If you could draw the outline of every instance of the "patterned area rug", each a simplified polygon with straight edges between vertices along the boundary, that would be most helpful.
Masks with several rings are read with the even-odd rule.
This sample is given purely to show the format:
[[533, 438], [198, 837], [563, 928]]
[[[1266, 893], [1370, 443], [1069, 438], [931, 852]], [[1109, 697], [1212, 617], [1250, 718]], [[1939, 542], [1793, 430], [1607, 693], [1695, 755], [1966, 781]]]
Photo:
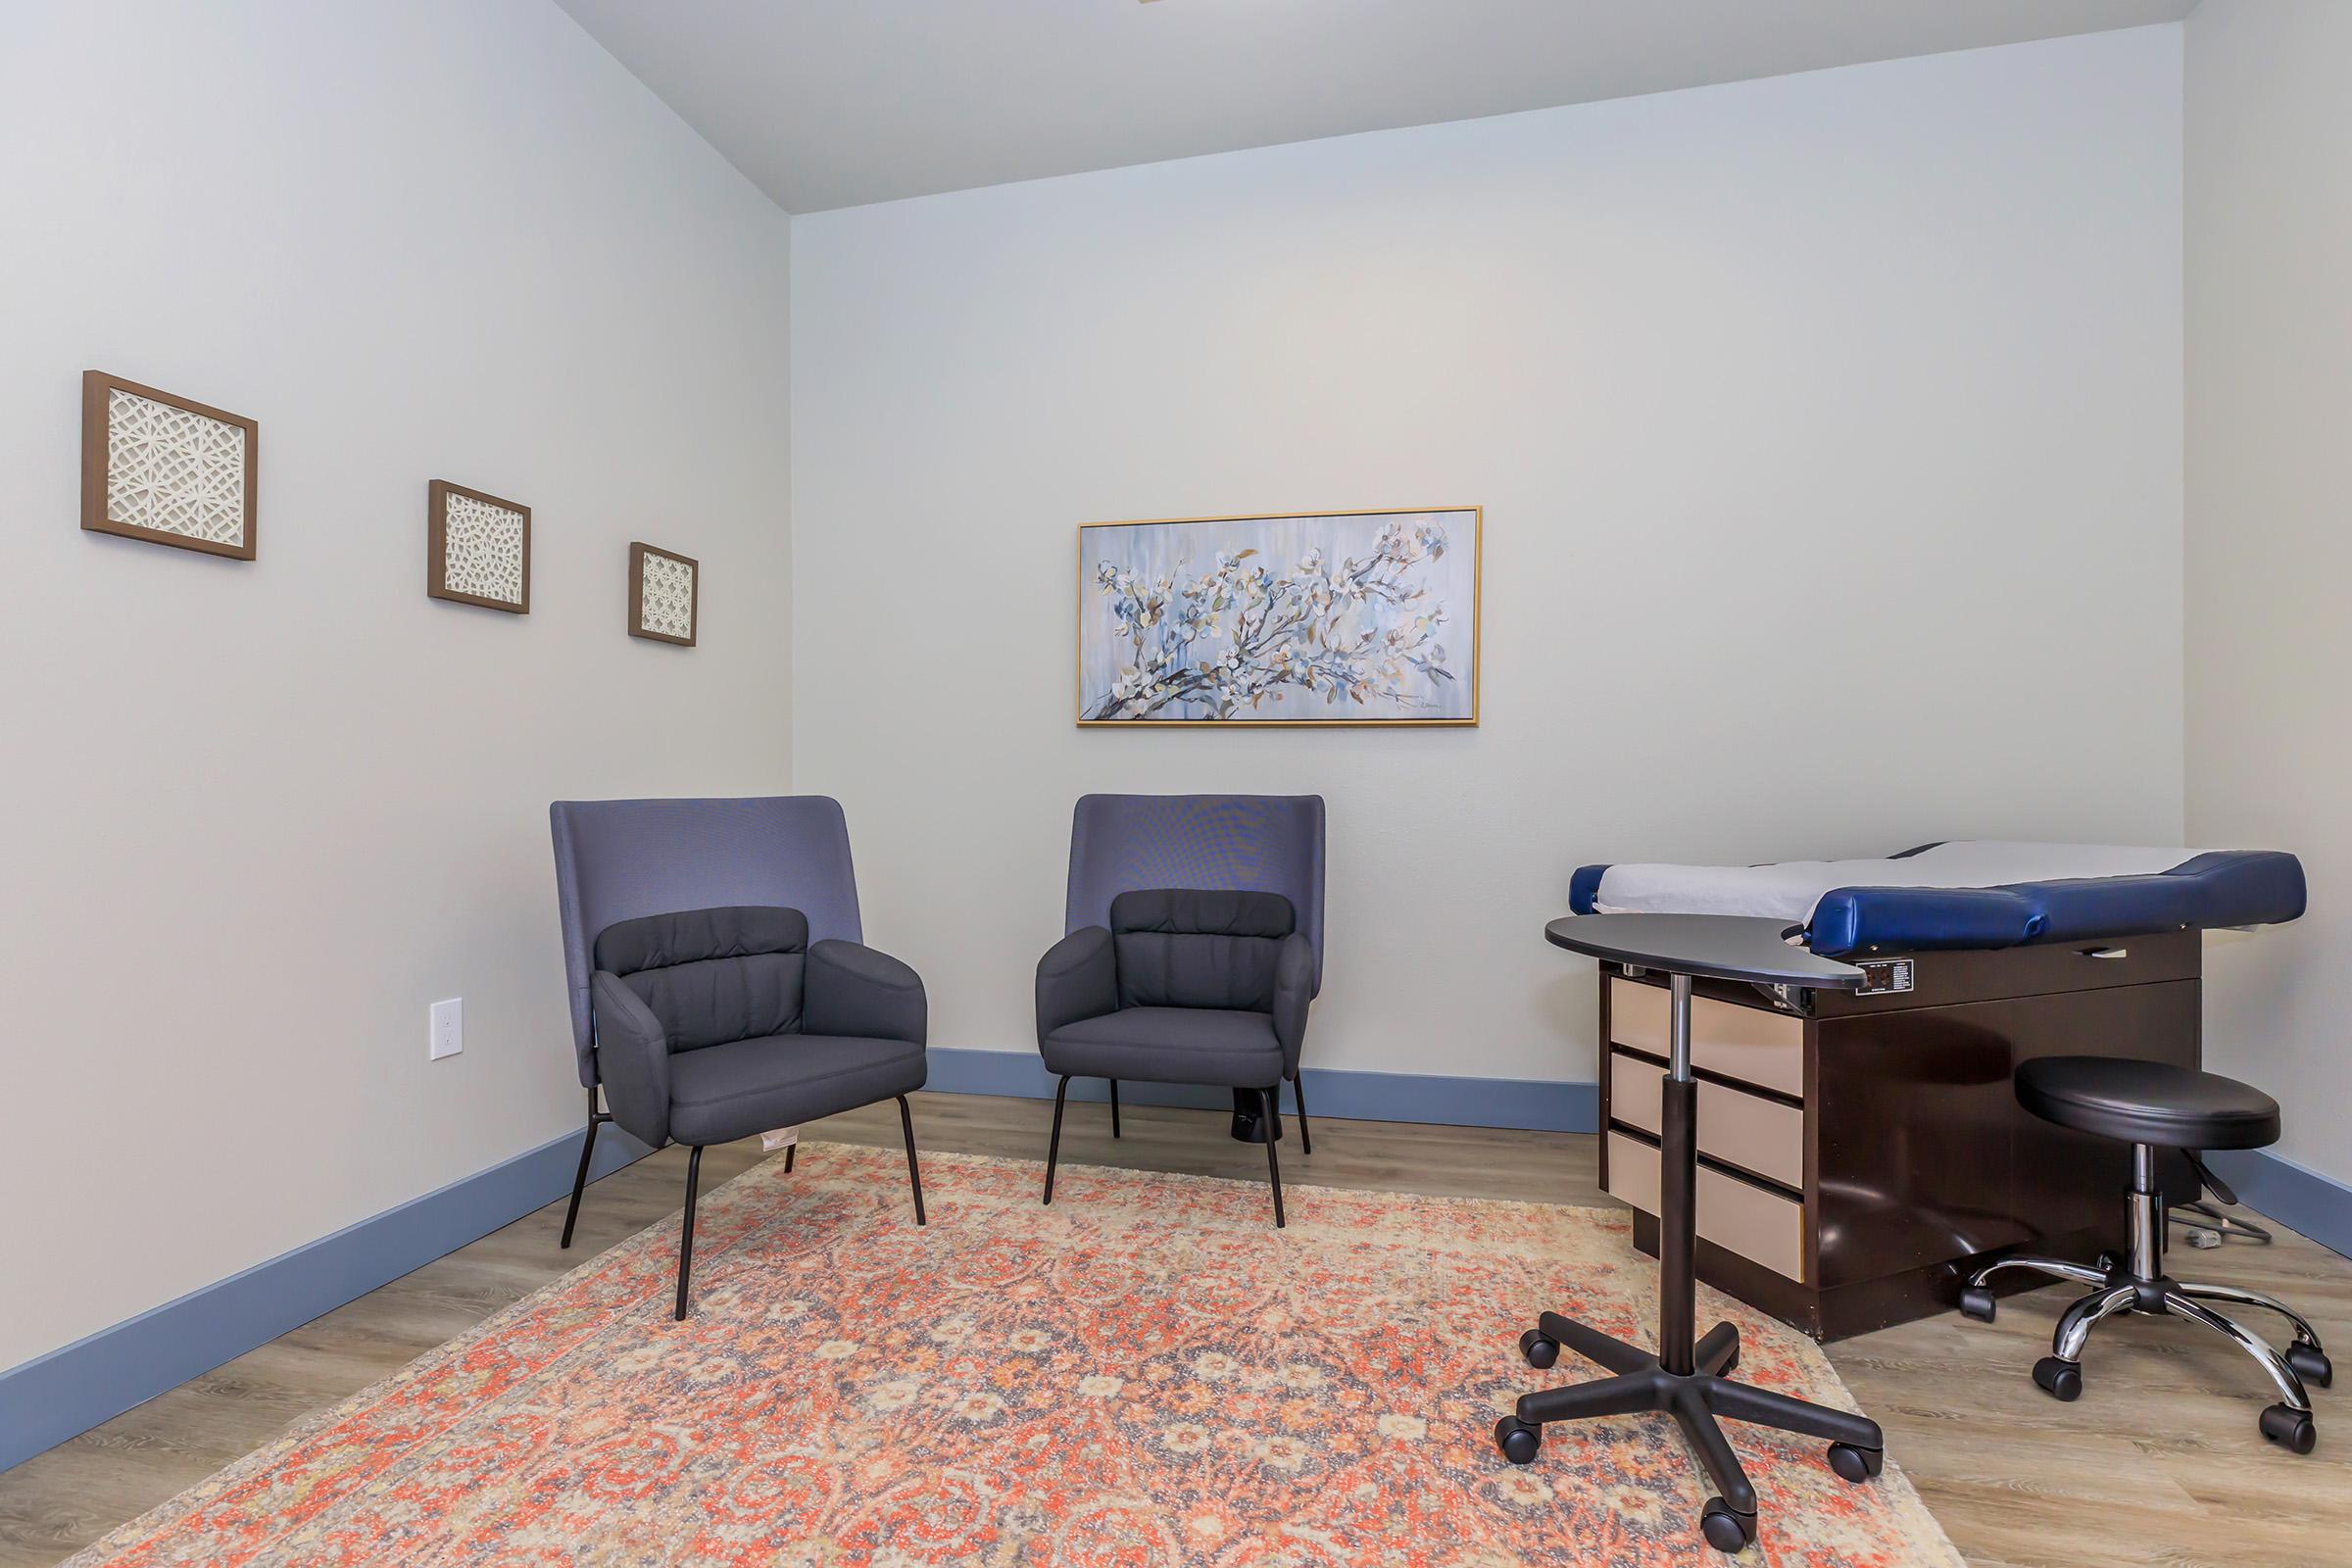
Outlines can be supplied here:
[[[675, 1223], [653, 1227], [77, 1555], [73, 1564], [489, 1568], [663, 1564], [1175, 1568], [1498, 1568], [1502, 1564], [1648, 1565], [1723, 1563], [1695, 1535], [1706, 1484], [1669, 1420], [1643, 1418], [1554, 1427], [1533, 1467], [1509, 1467], [1491, 1446], [1491, 1424], [1520, 1392], [1597, 1373], [1570, 1356], [1546, 1373], [1521, 1362], [1515, 1337], [1545, 1306], [1647, 1344], [1655, 1278], [1619, 1211], [1290, 1188], [1290, 1228], [1273, 1231], [1262, 1184], [1065, 1166], [1051, 1209], [1039, 1205], [1036, 1163], [926, 1153], [929, 1229], [912, 1225], [899, 1151], [807, 1147], [793, 1176], [771, 1159], [705, 1199], [698, 1235], [694, 1315], [670, 1320]], [[1741, 1560], [1812, 1568], [1942, 1568], [1962, 1562], [1897, 1468], [1859, 1488], [1836, 1480], [1814, 1442], [1732, 1427], [1764, 1502], [1763, 1538]], [[1709, 1291], [1701, 1313], [1740, 1324], [1743, 1378], [1819, 1401], [1852, 1403], [1816, 1346]]]

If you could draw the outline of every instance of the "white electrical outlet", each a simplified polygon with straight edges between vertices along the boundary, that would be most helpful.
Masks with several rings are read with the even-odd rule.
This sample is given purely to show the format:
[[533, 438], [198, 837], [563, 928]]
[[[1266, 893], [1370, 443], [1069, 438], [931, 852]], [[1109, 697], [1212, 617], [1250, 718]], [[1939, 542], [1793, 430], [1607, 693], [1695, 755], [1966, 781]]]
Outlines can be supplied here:
[[463, 998], [440, 1001], [431, 1004], [429, 1016], [429, 1058], [435, 1060], [460, 1054], [464, 1048]]

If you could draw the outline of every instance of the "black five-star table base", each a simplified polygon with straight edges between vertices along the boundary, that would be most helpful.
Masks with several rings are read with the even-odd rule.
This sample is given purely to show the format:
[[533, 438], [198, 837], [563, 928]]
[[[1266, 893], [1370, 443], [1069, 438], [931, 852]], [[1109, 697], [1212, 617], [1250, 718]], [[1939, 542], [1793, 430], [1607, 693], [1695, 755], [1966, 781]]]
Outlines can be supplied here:
[[[1731, 1380], [1740, 1355], [1737, 1328], [1724, 1321], [1693, 1343], [1697, 1086], [1690, 1068], [1690, 973], [1671, 970], [1679, 957], [1699, 971], [1729, 978], [1758, 978], [1851, 987], [1860, 978], [1853, 970], [1781, 947], [1776, 923], [1712, 917], [1609, 915], [1555, 921], [1546, 933], [1557, 945], [1669, 971], [1672, 1073], [1661, 1087], [1660, 1266], [1658, 1350], [1650, 1353], [1557, 1313], [1545, 1311], [1520, 1341], [1531, 1366], [1549, 1368], [1564, 1346], [1608, 1370], [1614, 1376], [1524, 1395], [1494, 1428], [1498, 1449], [1514, 1465], [1536, 1460], [1544, 1423], [1653, 1412], [1674, 1416], [1717, 1490], [1703, 1508], [1699, 1527], [1709, 1545], [1737, 1553], [1757, 1537], [1757, 1495], [1718, 1423], [1726, 1418], [1829, 1440], [1828, 1462], [1839, 1478], [1859, 1484], [1884, 1470], [1884, 1437], [1877, 1422]], [[1667, 939], [1664, 953], [1632, 954], [1614, 948], [1619, 935]], [[1762, 956], [1740, 954], [1752, 941], [1760, 941]], [[1756, 934], [1739, 930], [1741, 925], [1772, 928]]]

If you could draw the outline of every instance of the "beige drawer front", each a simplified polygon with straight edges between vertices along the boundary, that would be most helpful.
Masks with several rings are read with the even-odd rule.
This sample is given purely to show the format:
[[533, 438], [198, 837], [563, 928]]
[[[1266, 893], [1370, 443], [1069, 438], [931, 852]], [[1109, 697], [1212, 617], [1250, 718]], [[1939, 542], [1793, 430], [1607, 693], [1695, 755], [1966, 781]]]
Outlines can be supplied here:
[[[1697, 1236], [1800, 1283], [1806, 1280], [1803, 1206], [1754, 1185], [1701, 1166], [1695, 1181]], [[1661, 1152], [1619, 1132], [1607, 1133], [1608, 1192], [1636, 1208], [1654, 1215], [1659, 1209]]]
[[[1804, 1097], [1803, 1021], [1794, 1016], [1761, 1007], [1745, 1007], [1703, 997], [1692, 1000], [1692, 1059], [1694, 1066], [1798, 1098]], [[1612, 1042], [1662, 1056], [1670, 1054], [1668, 991], [1611, 976], [1608, 981]]]
[[[1799, 1190], [1803, 1188], [1804, 1113], [1801, 1109], [1703, 1080], [1697, 1089], [1697, 1141], [1701, 1152]], [[1660, 1132], [1661, 1090], [1666, 1070], [1641, 1058], [1613, 1052], [1611, 1055], [1611, 1116], [1657, 1136]]]

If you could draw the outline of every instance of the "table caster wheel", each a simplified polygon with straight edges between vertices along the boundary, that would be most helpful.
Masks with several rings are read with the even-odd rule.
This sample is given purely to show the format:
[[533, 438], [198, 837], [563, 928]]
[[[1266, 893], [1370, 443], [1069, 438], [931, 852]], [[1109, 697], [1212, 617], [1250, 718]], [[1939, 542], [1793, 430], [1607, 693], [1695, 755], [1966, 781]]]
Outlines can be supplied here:
[[1542, 1443], [1542, 1432], [1539, 1426], [1521, 1421], [1516, 1416], [1505, 1416], [1497, 1421], [1494, 1431], [1495, 1444], [1502, 1456], [1513, 1465], [1528, 1465], [1538, 1457]]
[[2053, 1356], [2044, 1356], [2034, 1364], [2032, 1374], [2034, 1382], [2046, 1392], [2062, 1401], [2072, 1401], [2080, 1397], [2082, 1386], [2079, 1365]]
[[1559, 1344], [1538, 1329], [1529, 1329], [1521, 1335], [1519, 1344], [1523, 1356], [1532, 1368], [1546, 1369], [1555, 1364], [1560, 1348]]
[[1701, 1534], [1709, 1545], [1724, 1553], [1737, 1553], [1755, 1539], [1756, 1527], [1754, 1515], [1742, 1516], [1736, 1513], [1719, 1497], [1709, 1499], [1702, 1512], [1700, 1524]]
[[2298, 1454], [2310, 1454], [2316, 1446], [2316, 1429], [2309, 1412], [2298, 1411], [2283, 1403], [2276, 1403], [2265, 1408], [2259, 1419], [2260, 1429], [2265, 1437]]
[[1881, 1474], [1884, 1468], [1884, 1449], [1866, 1448], [1843, 1443], [1833, 1443], [1827, 1449], [1828, 1464], [1840, 1479], [1850, 1484], [1859, 1484]]
[[2305, 1384], [2320, 1389], [2328, 1389], [2332, 1382], [2332, 1365], [2328, 1355], [2315, 1345], [2297, 1340], [2285, 1350], [2283, 1358]]
[[1973, 1285], [1963, 1289], [1959, 1296], [1958, 1306], [1963, 1315], [1973, 1320], [1987, 1323], [1994, 1321], [1996, 1313], [1996, 1299], [1988, 1288]]

